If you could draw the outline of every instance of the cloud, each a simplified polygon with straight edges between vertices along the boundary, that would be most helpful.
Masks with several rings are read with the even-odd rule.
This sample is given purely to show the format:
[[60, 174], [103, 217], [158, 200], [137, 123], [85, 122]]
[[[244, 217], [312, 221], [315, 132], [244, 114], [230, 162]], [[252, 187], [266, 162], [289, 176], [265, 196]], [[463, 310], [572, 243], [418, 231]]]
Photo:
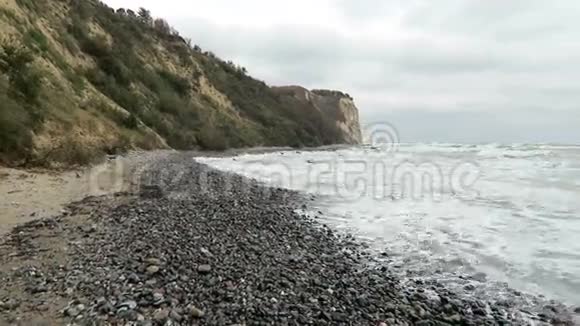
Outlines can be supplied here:
[[[468, 141], [486, 140], [503, 142], [533, 140], [579, 142], [580, 128], [571, 128], [569, 123], [579, 123], [580, 86], [576, 81], [580, 71], [580, 45], [577, 41], [580, 24], [580, 2], [573, 0], [551, 2], [539, 0], [485, 1], [368, 0], [272, 1], [261, 0], [235, 1], [152, 1], [107, 0], [114, 7], [149, 7], [155, 15], [165, 17], [185, 35], [204, 48], [247, 67], [251, 74], [271, 84], [298, 84], [311, 88], [334, 88], [343, 90], [354, 96], [365, 121], [394, 119], [413, 130], [412, 121], [416, 124], [410, 140], [425, 141], [463, 140]], [[494, 134], [487, 131], [494, 126]], [[538, 127], [543, 121], [546, 128]]]

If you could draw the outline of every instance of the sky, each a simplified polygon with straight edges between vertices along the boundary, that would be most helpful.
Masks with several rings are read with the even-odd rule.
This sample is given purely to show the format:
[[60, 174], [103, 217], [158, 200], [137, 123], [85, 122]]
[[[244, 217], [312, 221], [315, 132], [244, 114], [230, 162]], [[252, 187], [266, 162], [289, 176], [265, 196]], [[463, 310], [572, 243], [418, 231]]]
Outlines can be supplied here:
[[517, 143], [580, 143], [580, 18], [580, 1], [574, 0], [324, 0], [243, 0], [188, 0], [104, 0], [109, 6], [136, 9], [144, 6], [156, 17], [164, 18], [184, 36], [201, 47], [247, 68], [251, 75], [272, 85], [301, 85], [307, 88], [324, 88], [341, 90], [353, 96], [359, 109], [363, 126], [384, 122], [394, 126], [402, 142]]

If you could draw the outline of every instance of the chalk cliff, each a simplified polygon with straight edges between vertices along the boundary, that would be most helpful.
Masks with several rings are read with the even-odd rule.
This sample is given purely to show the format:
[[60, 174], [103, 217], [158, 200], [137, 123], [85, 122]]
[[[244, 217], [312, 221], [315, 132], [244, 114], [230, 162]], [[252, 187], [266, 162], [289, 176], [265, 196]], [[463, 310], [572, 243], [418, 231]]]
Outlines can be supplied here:
[[290, 96], [308, 106], [312, 109], [322, 113], [324, 117], [330, 121], [338, 130], [338, 143], [354, 144], [358, 144], [362, 143], [362, 137], [358, 110], [351, 96], [343, 92], [332, 90], [308, 90], [300, 86], [286, 86], [282, 87], [273, 87], [273, 90], [283, 96]]

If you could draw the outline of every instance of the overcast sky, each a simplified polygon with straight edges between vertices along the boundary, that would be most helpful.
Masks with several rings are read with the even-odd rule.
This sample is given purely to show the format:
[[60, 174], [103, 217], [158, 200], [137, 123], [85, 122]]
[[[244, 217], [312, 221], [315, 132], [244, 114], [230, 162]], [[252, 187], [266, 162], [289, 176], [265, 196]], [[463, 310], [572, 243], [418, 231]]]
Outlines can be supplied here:
[[352, 95], [359, 107], [363, 124], [385, 121], [395, 125], [403, 142], [553, 142], [580, 143], [580, 0], [320, 0], [246, 0], [242, 1], [232, 0], [105, 0], [111, 6], [129, 8], [147, 7], [157, 17], [164, 17], [184, 35], [203, 48], [246, 67], [252, 75], [272, 85], [298, 84], [310, 88], [339, 89]]

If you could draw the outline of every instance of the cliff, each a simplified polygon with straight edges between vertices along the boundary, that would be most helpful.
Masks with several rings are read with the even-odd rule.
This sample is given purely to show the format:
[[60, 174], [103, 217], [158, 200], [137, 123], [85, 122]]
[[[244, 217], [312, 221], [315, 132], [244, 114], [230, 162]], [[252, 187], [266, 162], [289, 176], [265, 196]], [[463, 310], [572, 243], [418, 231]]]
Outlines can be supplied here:
[[348, 144], [358, 144], [362, 143], [362, 137], [360, 125], [358, 109], [354, 103], [354, 99], [350, 95], [334, 90], [323, 90], [319, 89], [310, 91], [300, 86], [286, 86], [282, 87], [273, 87], [274, 91], [283, 96], [291, 97], [300, 102], [311, 110], [319, 112], [332, 121], [333, 125], [338, 131], [338, 142]]
[[218, 150], [233, 147], [268, 146], [317, 146], [338, 143], [356, 143], [360, 141], [357, 110], [350, 97], [339, 92], [321, 91], [307, 92], [307, 100], [285, 95], [265, 83], [250, 76], [245, 68], [221, 59], [184, 38], [163, 19], [155, 19], [145, 8], [136, 12], [124, 9], [114, 10], [96, 0], [0, 0], [0, 141], [0, 162], [7, 164], [85, 164], [105, 154], [113, 154], [131, 149], [152, 149], [161, 148]]

